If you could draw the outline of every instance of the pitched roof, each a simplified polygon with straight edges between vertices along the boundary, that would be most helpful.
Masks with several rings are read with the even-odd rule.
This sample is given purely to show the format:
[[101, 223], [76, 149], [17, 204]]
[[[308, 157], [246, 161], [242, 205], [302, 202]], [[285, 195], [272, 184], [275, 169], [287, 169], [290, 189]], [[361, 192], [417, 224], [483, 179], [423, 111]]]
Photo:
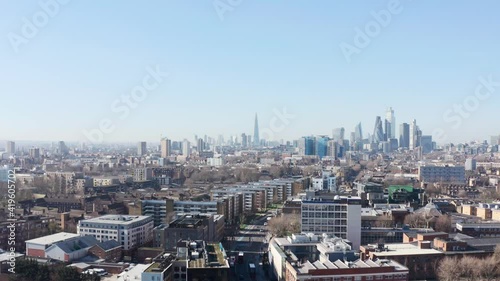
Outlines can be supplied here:
[[108, 251], [116, 248], [121, 247], [121, 244], [115, 240], [110, 240], [100, 243], [99, 243], [96, 245], [105, 251]]
[[93, 236], [83, 236], [85, 237], [80, 237], [77, 239], [72, 240], [68, 241], [64, 241], [56, 243], [49, 247], [46, 251], [49, 251], [56, 247], [60, 248], [60, 249], [66, 253], [70, 253], [81, 250], [82, 249], [89, 248], [99, 243], [98, 242]]

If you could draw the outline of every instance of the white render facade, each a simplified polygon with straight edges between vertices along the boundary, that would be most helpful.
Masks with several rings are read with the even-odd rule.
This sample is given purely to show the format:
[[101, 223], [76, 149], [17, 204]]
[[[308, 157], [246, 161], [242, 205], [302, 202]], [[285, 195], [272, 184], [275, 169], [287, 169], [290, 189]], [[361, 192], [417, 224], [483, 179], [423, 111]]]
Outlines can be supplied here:
[[336, 196], [335, 200], [307, 199], [302, 201], [301, 211], [301, 229], [302, 233], [313, 233], [319, 235], [324, 233], [348, 240], [352, 242], [353, 248], [359, 248], [361, 241], [361, 199], [358, 197], [342, 197]]
[[81, 236], [93, 236], [100, 242], [104, 242], [110, 240], [116, 240], [121, 244], [124, 250], [129, 250], [135, 248], [152, 241], [153, 237], [154, 219], [149, 216], [108, 215], [107, 215], [100, 217], [80, 221], [77, 228], [78, 234]]

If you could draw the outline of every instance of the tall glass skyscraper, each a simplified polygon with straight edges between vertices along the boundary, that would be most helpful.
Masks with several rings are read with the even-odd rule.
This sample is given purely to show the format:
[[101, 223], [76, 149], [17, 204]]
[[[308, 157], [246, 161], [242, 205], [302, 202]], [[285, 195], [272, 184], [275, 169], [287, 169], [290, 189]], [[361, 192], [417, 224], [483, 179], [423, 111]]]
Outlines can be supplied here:
[[256, 112], [255, 116], [254, 133], [254, 141], [253, 145], [255, 146], [259, 146], [260, 144], [259, 128], [258, 121], [258, 117]]
[[396, 138], [396, 122], [393, 108], [391, 107], [390, 106], [387, 110], [386, 115], [386, 121], [390, 123], [390, 130], [388, 130], [386, 131], [387, 137], [387, 139]]
[[400, 125], [400, 130], [399, 145], [402, 149], [403, 148], [409, 149], [410, 143], [410, 127], [408, 123], [404, 123]]
[[360, 142], [363, 141], [362, 126], [360, 122], [355, 128], [355, 140], [356, 142]]
[[373, 143], [379, 143], [385, 140], [384, 136], [384, 132], [383, 127], [382, 120], [380, 116], [377, 116], [376, 119], [373, 136]]
[[315, 151], [317, 156], [321, 159], [326, 156], [327, 156], [328, 150], [328, 142], [330, 139], [329, 137], [325, 136], [319, 136], [317, 137], [316, 138], [316, 143]]

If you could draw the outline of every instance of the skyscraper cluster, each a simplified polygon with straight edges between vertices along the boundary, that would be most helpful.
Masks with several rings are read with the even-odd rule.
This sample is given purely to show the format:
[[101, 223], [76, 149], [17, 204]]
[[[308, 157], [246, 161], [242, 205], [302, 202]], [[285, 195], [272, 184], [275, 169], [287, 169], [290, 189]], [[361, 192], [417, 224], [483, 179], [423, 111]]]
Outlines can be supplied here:
[[297, 143], [298, 151], [300, 155], [317, 155], [320, 159], [326, 156], [337, 157], [342, 157], [346, 151], [357, 151], [368, 150], [381, 151], [385, 153], [389, 153], [400, 149], [420, 152], [421, 154], [430, 153], [434, 149], [435, 145], [430, 135], [423, 135], [415, 119], [410, 123], [403, 123], [399, 125], [399, 136], [396, 130], [396, 120], [394, 108], [388, 107], [384, 120], [381, 116], [376, 116], [373, 134], [364, 137], [361, 123], [358, 123], [351, 134], [349, 139], [345, 139], [345, 128], [339, 128], [333, 129], [332, 137], [321, 136], [306, 136], [301, 138]]

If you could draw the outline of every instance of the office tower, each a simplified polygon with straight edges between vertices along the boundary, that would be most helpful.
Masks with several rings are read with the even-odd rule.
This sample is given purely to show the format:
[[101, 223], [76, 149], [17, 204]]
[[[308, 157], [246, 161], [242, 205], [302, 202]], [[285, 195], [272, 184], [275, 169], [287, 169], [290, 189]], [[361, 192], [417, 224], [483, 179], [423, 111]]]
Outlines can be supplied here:
[[182, 144], [182, 154], [187, 157], [191, 155], [191, 146], [189, 141], [185, 139]]
[[35, 159], [41, 158], [40, 157], [40, 149], [38, 148], [30, 148], [29, 151], [30, 158]]
[[396, 122], [393, 108], [391, 107], [390, 106], [387, 110], [386, 115], [386, 121], [390, 123], [390, 130], [388, 130], [386, 131], [387, 135], [387, 140], [389, 140], [392, 138], [396, 138]]
[[182, 143], [178, 141], [172, 141], [171, 144], [171, 151], [180, 151], [182, 148]]
[[358, 123], [358, 125], [356, 125], [355, 130], [355, 141], [358, 142], [362, 142], [363, 140], [362, 126], [361, 123]]
[[316, 147], [315, 143], [316, 141], [314, 137], [310, 136], [305, 136], [307, 137], [302, 137], [299, 141], [298, 148], [299, 146], [299, 154], [302, 155], [315, 155], [315, 151]]
[[373, 143], [380, 143], [380, 142], [384, 141], [384, 136], [382, 120], [380, 116], [377, 116], [376, 119], [373, 136]]
[[417, 147], [421, 147], [422, 143], [421, 145], [422, 132], [418, 126], [417, 127], [415, 138], [415, 146]]
[[138, 156], [142, 156], [147, 154], [147, 143], [145, 142], [139, 142], [138, 145], [137, 152]]
[[491, 137], [491, 141], [490, 145], [499, 145], [500, 143], [500, 136], [493, 136]]
[[217, 145], [220, 145], [218, 146], [224, 145], [224, 139], [223, 135], [219, 135], [218, 138]]
[[392, 126], [390, 122], [388, 120], [384, 120], [384, 141], [388, 141], [388, 140], [393, 137], [391, 137], [391, 126]]
[[64, 141], [59, 141], [58, 146], [58, 152], [60, 155], [64, 155], [68, 153], [69, 151]]
[[199, 138], [197, 142], [197, 149], [198, 153], [200, 153], [204, 151], [205, 147], [205, 145], [203, 139]]
[[254, 133], [254, 137], [253, 146], [259, 146], [260, 142], [259, 131], [258, 121], [257, 112], [255, 115]]
[[330, 139], [329, 137], [325, 136], [317, 136], [316, 139], [315, 146], [316, 144], [315, 151], [317, 156], [321, 159], [326, 156], [327, 156], [327, 144]]
[[418, 127], [414, 118], [412, 122], [410, 125], [409, 132], [410, 130], [409, 141], [409, 148], [410, 150], [414, 150], [418, 145], [417, 144], [417, 135]]
[[248, 147], [248, 141], [247, 136], [244, 132], [243, 134], [241, 134], [242, 143], [242, 147], [244, 148]]
[[342, 144], [345, 137], [345, 130], [342, 126], [341, 128], [337, 128], [332, 130], [332, 136], [333, 140], [337, 141], [338, 143]]
[[327, 156], [337, 158], [338, 156], [339, 147], [340, 145], [335, 140], [331, 140], [327, 142]]
[[361, 241], [361, 236], [360, 232], [361, 226], [361, 199], [358, 197], [347, 197], [335, 196], [334, 200], [323, 198], [308, 198], [303, 200], [301, 206], [301, 233], [312, 233], [320, 235], [324, 233], [344, 239], [348, 239], [352, 243], [354, 248], [359, 248]]
[[252, 136], [251, 135], [247, 135], [247, 146], [250, 147], [252, 143]]
[[398, 147], [399, 142], [398, 144], [398, 139], [394, 138], [390, 139], [387, 141], [390, 143], [391, 151], [395, 151], [397, 150], [399, 146]]
[[13, 141], [7, 141], [6, 144], [6, 153], [10, 155], [14, 155], [15, 153], [15, 142]]
[[408, 123], [404, 123], [400, 125], [400, 130], [399, 145], [402, 149], [403, 148], [409, 149], [410, 145], [410, 127]]
[[164, 158], [168, 158], [171, 154], [171, 140], [166, 138], [163, 138], [161, 141], [161, 157]]
[[[421, 136], [420, 139], [420, 146], [422, 149], [422, 153], [425, 154], [431, 153], [433, 149], [433, 142], [432, 137], [431, 135], [427, 135], [425, 136]], [[421, 134], [421, 133], [422, 132], [418, 133]]]
[[[98, 217], [85, 220], [80, 220], [77, 226], [77, 233], [81, 236], [95, 236], [99, 242], [105, 242], [110, 240], [121, 241], [123, 249], [127, 251], [139, 247], [152, 241], [153, 239], [153, 233], [154, 221], [153, 217], [147, 216], [108, 215]], [[108, 235], [95, 235], [95, 233], [105, 233]]]

